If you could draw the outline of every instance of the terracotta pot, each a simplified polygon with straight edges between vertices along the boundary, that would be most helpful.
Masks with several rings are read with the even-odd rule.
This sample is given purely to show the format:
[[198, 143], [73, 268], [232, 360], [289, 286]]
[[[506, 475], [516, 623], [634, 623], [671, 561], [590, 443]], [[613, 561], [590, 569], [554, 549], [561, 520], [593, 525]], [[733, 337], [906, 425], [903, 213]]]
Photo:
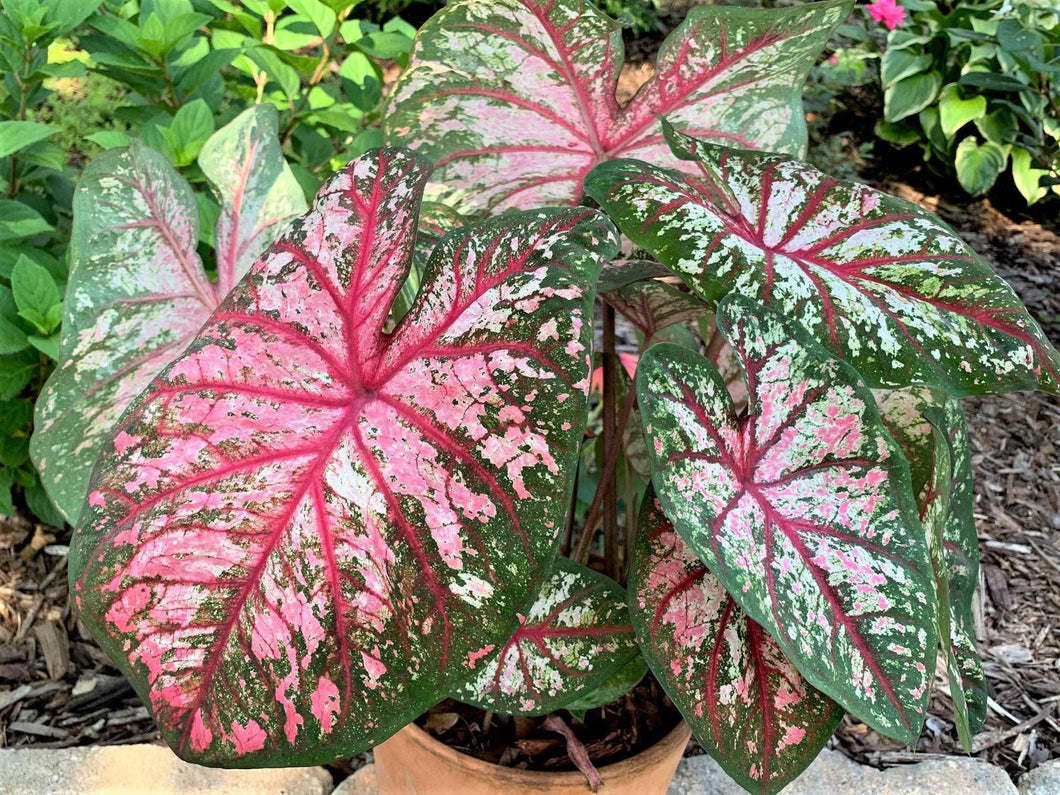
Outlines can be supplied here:
[[[434, 738], [412, 723], [374, 749], [379, 795], [480, 795], [549, 793], [556, 795], [583, 795], [590, 791], [585, 776], [578, 771], [564, 772], [529, 771], [495, 765], [457, 751]], [[664, 795], [691, 735], [688, 725], [682, 722], [658, 743], [628, 759], [598, 769], [604, 783], [600, 790], [601, 795]]]

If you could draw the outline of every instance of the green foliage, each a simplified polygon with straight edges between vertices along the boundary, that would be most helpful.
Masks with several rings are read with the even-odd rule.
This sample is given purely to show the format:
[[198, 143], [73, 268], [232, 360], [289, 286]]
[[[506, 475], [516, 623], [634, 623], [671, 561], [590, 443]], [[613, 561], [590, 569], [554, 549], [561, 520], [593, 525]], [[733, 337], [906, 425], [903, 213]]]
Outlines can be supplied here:
[[878, 136], [901, 147], [918, 142], [932, 167], [955, 175], [960, 185], [971, 195], [983, 194], [1009, 167], [1014, 184], [1030, 205], [1044, 197], [1060, 178], [1060, 13], [1054, 5], [1028, 0], [982, 0], [972, 3], [951, 3], [916, 0], [904, 4], [912, 14], [911, 22], [889, 33], [880, 66], [884, 100], [884, 118], [877, 128]]
[[100, 4], [100, 0], [3, 0], [0, 4], [0, 197], [0, 410], [4, 440], [0, 448], [0, 514], [14, 511], [18, 492], [32, 512], [45, 521], [53, 520], [57, 514], [45, 495], [27, 455], [32, 421], [32, 401], [59, 354], [59, 328], [66, 277], [65, 253], [75, 172], [67, 166], [67, 153], [54, 139], [60, 131], [44, 110], [54, 99], [52, 84], [57, 80], [76, 79], [86, 71], [83, 62], [49, 58], [49, 47], [78, 27]]

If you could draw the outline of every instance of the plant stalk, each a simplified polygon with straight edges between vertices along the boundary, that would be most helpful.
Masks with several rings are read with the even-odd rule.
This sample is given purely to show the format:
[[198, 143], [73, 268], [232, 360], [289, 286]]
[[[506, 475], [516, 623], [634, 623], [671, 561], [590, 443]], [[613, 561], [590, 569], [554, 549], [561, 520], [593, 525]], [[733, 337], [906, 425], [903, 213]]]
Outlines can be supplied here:
[[[616, 405], [618, 360], [615, 351], [615, 309], [608, 303], [603, 301], [603, 426], [602, 439], [605, 451], [617, 451], [618, 446], [616, 436]], [[619, 575], [616, 472], [614, 465], [604, 481], [603, 514], [605, 568], [609, 576], [616, 579]]]

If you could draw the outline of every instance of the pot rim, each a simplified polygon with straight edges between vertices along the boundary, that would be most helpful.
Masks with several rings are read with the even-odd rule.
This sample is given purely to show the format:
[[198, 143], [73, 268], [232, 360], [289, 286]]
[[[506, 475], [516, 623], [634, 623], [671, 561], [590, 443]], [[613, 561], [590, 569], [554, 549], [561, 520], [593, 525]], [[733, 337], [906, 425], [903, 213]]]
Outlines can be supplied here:
[[[413, 722], [404, 727], [401, 732], [409, 740], [444, 762], [465, 769], [474, 774], [490, 777], [499, 783], [524, 784], [532, 783], [537, 786], [551, 786], [568, 785], [585, 782], [585, 775], [578, 770], [553, 772], [512, 768], [485, 761], [451, 747], [431, 735]], [[682, 753], [691, 737], [691, 730], [683, 719], [666, 735], [654, 744], [630, 757], [598, 768], [599, 773], [604, 781], [624, 778], [660, 763], [674, 752], [674, 746], [680, 745]]]

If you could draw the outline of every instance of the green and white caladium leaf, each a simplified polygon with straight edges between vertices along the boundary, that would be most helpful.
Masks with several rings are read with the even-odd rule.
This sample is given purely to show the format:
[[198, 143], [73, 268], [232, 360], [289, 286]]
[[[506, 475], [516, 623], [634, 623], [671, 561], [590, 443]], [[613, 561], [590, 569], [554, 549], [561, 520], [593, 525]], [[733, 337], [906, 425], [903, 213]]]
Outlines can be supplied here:
[[102, 443], [131, 402], [164, 367], [181, 353], [214, 309], [291, 216], [306, 211], [305, 199], [279, 149], [276, 110], [270, 106], [255, 106], [211, 137], [200, 152], [199, 163], [222, 205], [215, 232], [217, 279], [211, 282], [197, 253], [199, 215], [192, 189], [163, 156], [134, 140], [128, 149], [112, 149], [101, 154], [85, 170], [74, 196], [74, 221], [71, 246], [72, 265], [64, 305], [62, 359], [37, 401], [31, 452], [49, 496], [67, 519], [75, 523], [83, 507], [89, 477]]
[[973, 486], [966, 425], [960, 403], [940, 392], [922, 387], [876, 392], [876, 398], [882, 416], [910, 463], [918, 506], [933, 564], [938, 598], [937, 622], [940, 645], [947, 660], [948, 676], [958, 736], [965, 749], [970, 751], [972, 738], [984, 722], [987, 708], [986, 682], [975, 640], [972, 603], [978, 579], [979, 549], [973, 514]]
[[629, 617], [624, 589], [608, 577], [566, 558], [559, 558], [529, 612], [520, 618], [519, 629], [502, 645], [491, 645], [481, 651], [485, 656], [475, 661], [471, 678], [452, 694], [454, 698], [493, 711], [509, 715], [542, 715], [565, 706], [568, 702], [593, 690], [627, 665], [639, 652]]
[[872, 396], [849, 365], [828, 356], [796, 324], [742, 296], [732, 294], [719, 307], [718, 324], [743, 366], [748, 394], [747, 414], [739, 418], [719, 372], [702, 355], [674, 345], [657, 345], [642, 356], [638, 370], [638, 395], [652, 462], [653, 482], [667, 518], [743, 609], [772, 635], [808, 681], [881, 733], [914, 744], [923, 721], [937, 650], [934, 584], [924, 534], [916, 515], [908, 466], [882, 422]]
[[599, 165], [586, 181], [587, 192], [614, 218], [624, 233], [674, 271], [703, 299], [714, 302], [730, 291], [750, 296], [798, 321], [816, 338], [855, 367], [870, 386], [934, 385], [957, 395], [1030, 388], [1060, 392], [1060, 357], [1008, 285], [944, 223], [915, 205], [859, 184], [830, 178], [807, 164], [783, 156], [728, 149], [689, 138], [671, 129], [667, 131], [676, 152], [699, 169], [698, 176], [688, 176], [627, 159]]
[[383, 148], [353, 161], [324, 184], [310, 213], [294, 221], [222, 303], [182, 355], [155, 378], [113, 431], [93, 475], [87, 509], [70, 548], [72, 589], [84, 621], [148, 703], [167, 742], [184, 758], [211, 765], [254, 766], [318, 764], [377, 744], [461, 685], [486, 647], [507, 641], [549, 572], [572, 485], [588, 392], [594, 287], [602, 262], [617, 253], [617, 233], [601, 213], [583, 208], [523, 212], [461, 228], [443, 238], [427, 263], [417, 301], [392, 330], [390, 309], [414, 254], [418, 208], [430, 164], [407, 150]]
[[663, 116], [694, 135], [747, 147], [802, 154], [807, 143], [800, 87], [834, 27], [850, 12], [849, 0], [832, 0], [773, 10], [710, 6], [695, 7], [661, 46], [654, 75], [624, 107], [619, 105], [615, 93], [624, 55], [620, 26], [586, 0], [459, 0], [449, 4], [422, 27], [416, 37], [410, 65], [395, 88], [384, 123], [388, 143], [413, 147], [436, 163], [438, 169], [428, 195], [456, 206], [461, 212], [480, 213], [552, 203], [575, 204], [582, 200], [582, 181], [595, 164], [620, 155], [690, 170], [669, 153], [658, 119]]
[[796, 776], [818, 755], [844, 713], [834, 701], [810, 686], [767, 631], [748, 617], [666, 518], [655, 496], [649, 491], [642, 508], [630, 575], [630, 613], [643, 651], [655, 675], [681, 711], [700, 744], [742, 786], [750, 792], [775, 793]]
[[563, 708], [578, 715], [580, 720], [584, 721], [584, 713], [589, 710], [607, 706], [628, 693], [642, 681], [648, 670], [647, 663], [639, 650], [633, 658], [594, 689], [585, 691], [573, 700], [564, 704]]

